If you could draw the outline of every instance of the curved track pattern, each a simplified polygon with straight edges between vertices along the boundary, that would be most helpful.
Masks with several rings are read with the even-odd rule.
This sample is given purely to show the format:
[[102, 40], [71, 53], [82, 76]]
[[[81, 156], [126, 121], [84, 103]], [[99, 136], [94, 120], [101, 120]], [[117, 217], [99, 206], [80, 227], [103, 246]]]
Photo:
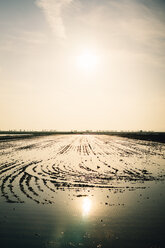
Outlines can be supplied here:
[[165, 145], [158, 143], [134, 140], [112, 136], [94, 135], [62, 135], [60, 136], [52, 136], [29, 139], [30, 140], [21, 140], [0, 143], [0, 154], [1, 158], [0, 165], [0, 190], [2, 195], [7, 201], [13, 203], [17, 202], [22, 203], [28, 198], [37, 203], [53, 203], [55, 200], [55, 194], [58, 189], [70, 189], [80, 187], [100, 187], [104, 188], [125, 187], [127, 182], [142, 182], [150, 180], [165, 180], [164, 160], [165, 156]]

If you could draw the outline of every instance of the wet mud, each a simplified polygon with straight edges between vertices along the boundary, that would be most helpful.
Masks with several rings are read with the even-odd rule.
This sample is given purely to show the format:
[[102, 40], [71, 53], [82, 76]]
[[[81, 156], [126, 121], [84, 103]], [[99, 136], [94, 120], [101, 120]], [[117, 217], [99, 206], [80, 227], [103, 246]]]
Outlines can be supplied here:
[[[164, 166], [165, 156], [165, 144], [148, 141], [142, 141], [113, 136], [103, 135], [57, 135], [30, 139], [0, 142], [0, 154], [1, 158], [0, 165], [0, 193], [5, 200], [10, 203], [22, 203], [27, 201], [27, 199], [39, 204], [51, 204], [56, 202], [55, 195], [56, 191], [74, 190], [75, 192], [79, 189], [87, 188], [91, 189], [99, 188], [122, 192], [126, 190], [134, 190], [146, 188], [144, 182], [151, 181], [164, 181], [165, 177], [165, 170]], [[83, 195], [77, 193], [77, 197], [82, 197]]]

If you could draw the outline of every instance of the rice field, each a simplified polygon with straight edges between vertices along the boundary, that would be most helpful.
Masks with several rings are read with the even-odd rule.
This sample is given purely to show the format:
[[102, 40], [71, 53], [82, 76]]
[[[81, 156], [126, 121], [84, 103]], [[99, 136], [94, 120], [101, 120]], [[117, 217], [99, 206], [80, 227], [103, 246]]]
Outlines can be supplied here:
[[[0, 200], [1, 215], [0, 219], [0, 223], [3, 227], [0, 231], [3, 247], [22, 247], [25, 238], [27, 246], [36, 247], [95, 247], [99, 248], [104, 247], [163, 247], [164, 241], [163, 231], [164, 215], [162, 206], [165, 202], [164, 193], [165, 165], [165, 145], [161, 143], [137, 140], [114, 136], [102, 135], [53, 135], [0, 142], [0, 191], [1, 195]], [[36, 231], [36, 227], [32, 228], [33, 224], [41, 221], [43, 226], [51, 224], [53, 218], [61, 215], [61, 220], [56, 220], [56, 229], [63, 223], [60, 233], [61, 236], [45, 237], [51, 231], [45, 230]], [[77, 226], [84, 219], [88, 226], [95, 225], [89, 229], [82, 230], [79, 234], [81, 241], [76, 239], [77, 231]], [[24, 228], [25, 221], [20, 219], [21, 213], [28, 216], [27, 207], [31, 210], [31, 223], [27, 224], [28, 228]], [[20, 230], [15, 233], [15, 229], [11, 229], [12, 224], [14, 226], [21, 226], [24, 231], [20, 239], [16, 238], [23, 231]], [[75, 228], [69, 235], [65, 227], [67, 219], [67, 224]], [[51, 217], [49, 221], [43, 222], [42, 218], [48, 214], [51, 211]], [[4, 216], [8, 216], [10, 220], [8, 224]], [[148, 219], [148, 216], [151, 216], [152, 225]], [[153, 226], [152, 230], [148, 229], [148, 225]], [[132, 239], [137, 237], [136, 244]], [[27, 239], [31, 236], [31, 244]], [[13, 216], [17, 216], [17, 219], [13, 219]], [[137, 222], [139, 227], [134, 224]], [[101, 227], [102, 234], [99, 232]], [[138, 215], [141, 210], [141, 216]], [[38, 213], [38, 217], [34, 216]], [[67, 234], [65, 238], [63, 234]]]

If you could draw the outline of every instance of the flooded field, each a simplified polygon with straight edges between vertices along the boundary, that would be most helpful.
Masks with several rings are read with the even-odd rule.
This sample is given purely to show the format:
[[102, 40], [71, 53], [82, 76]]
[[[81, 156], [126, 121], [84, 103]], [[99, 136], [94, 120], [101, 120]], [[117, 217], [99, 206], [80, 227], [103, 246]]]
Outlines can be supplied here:
[[60, 247], [64, 248], [75, 247], [87, 248], [92, 247], [100, 248], [119, 247], [165, 247], [164, 229], [165, 215], [164, 211], [165, 203], [164, 186], [165, 174], [165, 145], [160, 143], [136, 140], [113, 136], [103, 135], [52, 135], [48, 136], [0, 142], [0, 212], [0, 238], [2, 247]]

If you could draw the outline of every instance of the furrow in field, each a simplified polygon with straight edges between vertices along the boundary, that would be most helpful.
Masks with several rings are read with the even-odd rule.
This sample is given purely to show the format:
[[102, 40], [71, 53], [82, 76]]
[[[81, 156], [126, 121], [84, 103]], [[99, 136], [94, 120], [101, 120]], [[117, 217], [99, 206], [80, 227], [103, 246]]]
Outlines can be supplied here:
[[97, 187], [110, 188], [128, 183], [132, 181], [144, 182], [150, 180], [164, 180], [165, 176], [164, 159], [164, 154], [165, 148], [164, 144], [155, 145], [153, 142], [138, 141], [134, 141], [123, 138], [100, 135], [62, 135], [60, 136], [42, 137], [38, 139], [12, 141], [5, 144], [0, 144], [0, 148], [2, 157], [0, 166], [1, 194], [8, 202], [24, 202], [27, 198], [37, 203], [45, 204], [54, 202], [54, 195], [58, 189], [82, 187]]

